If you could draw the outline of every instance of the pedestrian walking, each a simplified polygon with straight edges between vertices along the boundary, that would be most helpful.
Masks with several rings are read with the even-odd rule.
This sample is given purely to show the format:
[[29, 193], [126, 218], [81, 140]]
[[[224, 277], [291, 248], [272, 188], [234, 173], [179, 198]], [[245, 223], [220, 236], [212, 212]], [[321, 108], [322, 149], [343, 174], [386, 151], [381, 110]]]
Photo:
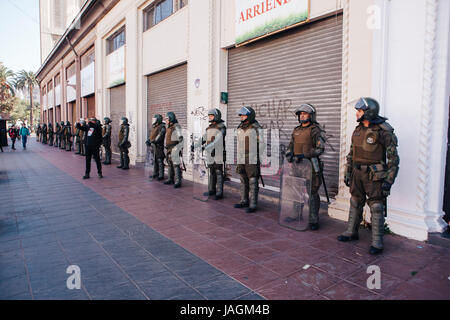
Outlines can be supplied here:
[[25, 122], [24, 124], [23, 122], [22, 127], [19, 132], [19, 134], [22, 138], [22, 141], [23, 149], [26, 150], [27, 138], [30, 134], [30, 133], [29, 129], [25, 126]]
[[91, 160], [93, 156], [95, 160], [97, 167], [98, 177], [103, 179], [102, 172], [102, 168], [100, 160], [99, 151], [102, 141], [102, 131], [101, 127], [97, 123], [96, 118], [90, 118], [88, 124], [81, 125], [80, 123], [76, 123], [76, 128], [81, 130], [85, 132], [86, 136], [86, 165], [85, 176], [83, 176], [83, 179], [90, 179]]
[[12, 143], [12, 147], [11, 148], [12, 150], [16, 150], [15, 146], [15, 142], [18, 135], [17, 128], [16, 130], [15, 125], [12, 125], [10, 129], [9, 127], [8, 134], [10, 138]]

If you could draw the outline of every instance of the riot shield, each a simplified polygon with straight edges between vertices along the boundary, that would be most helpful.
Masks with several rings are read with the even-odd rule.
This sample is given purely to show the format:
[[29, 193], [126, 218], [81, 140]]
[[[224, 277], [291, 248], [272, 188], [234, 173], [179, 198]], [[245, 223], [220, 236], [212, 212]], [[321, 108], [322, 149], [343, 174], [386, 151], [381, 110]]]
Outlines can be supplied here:
[[153, 178], [154, 170], [155, 159], [154, 152], [154, 147], [152, 143], [151, 145], [147, 146], [146, 156], [145, 161], [144, 167], [145, 175], [150, 178], [151, 181], [155, 179]]
[[193, 165], [193, 198], [197, 200], [203, 201], [207, 201], [209, 199], [208, 184], [209, 175], [209, 171], [206, 164], [206, 160], [203, 155], [204, 152], [203, 147], [203, 137], [199, 134], [193, 136], [193, 153], [192, 157]]
[[285, 157], [283, 164], [281, 175], [281, 184], [279, 200], [279, 225], [299, 231], [304, 231], [308, 229], [311, 197], [312, 171], [312, 165], [310, 160], [306, 159], [301, 160], [298, 164], [294, 157], [294, 161], [291, 164]]

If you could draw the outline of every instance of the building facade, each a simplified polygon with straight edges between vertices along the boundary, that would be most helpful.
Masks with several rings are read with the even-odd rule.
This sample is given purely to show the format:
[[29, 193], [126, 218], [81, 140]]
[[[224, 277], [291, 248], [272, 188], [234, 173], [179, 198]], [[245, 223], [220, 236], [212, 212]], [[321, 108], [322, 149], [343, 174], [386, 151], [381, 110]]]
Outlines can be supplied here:
[[[49, 121], [69, 120], [73, 123], [82, 116], [110, 117], [113, 121], [113, 153], [115, 148], [120, 118], [125, 115], [130, 121], [130, 157], [133, 164], [143, 163], [146, 156], [146, 142], [153, 115], [175, 112], [182, 127], [189, 133], [201, 131], [207, 126], [207, 111], [214, 107], [219, 108], [229, 128], [237, 127], [239, 120], [236, 112], [243, 105], [251, 105], [256, 111], [258, 121], [267, 129], [279, 132], [279, 154], [283, 153], [289, 141], [290, 132], [298, 124], [292, 110], [305, 101], [316, 106], [319, 122], [325, 126], [329, 145], [324, 155], [325, 177], [332, 200], [327, 212], [337, 219], [347, 220], [350, 195], [343, 181], [345, 157], [349, 150], [351, 134], [356, 125], [355, 110], [349, 102], [361, 96], [374, 97], [381, 103], [381, 115], [388, 117], [399, 139], [400, 171], [389, 198], [387, 223], [394, 233], [425, 241], [430, 233], [442, 232], [446, 226], [444, 218], [445, 178], [449, 112], [450, 72], [449, 67], [450, 2], [443, 0], [238, 0], [120, 0], [86, 2], [37, 73], [41, 88], [42, 120]], [[266, 189], [279, 191], [279, 175], [273, 171], [266, 179]]]
[[66, 29], [80, 10], [85, 0], [39, 0], [40, 18], [40, 32], [41, 54], [41, 62], [42, 64]]

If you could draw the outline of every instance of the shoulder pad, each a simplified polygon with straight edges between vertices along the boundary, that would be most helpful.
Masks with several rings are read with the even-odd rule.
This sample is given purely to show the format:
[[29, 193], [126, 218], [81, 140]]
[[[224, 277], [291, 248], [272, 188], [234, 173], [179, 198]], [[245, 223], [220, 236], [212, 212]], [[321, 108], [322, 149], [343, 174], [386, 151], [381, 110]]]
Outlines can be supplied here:
[[379, 124], [379, 127], [384, 130], [386, 131], [390, 131], [393, 132], [394, 130], [394, 128], [386, 121], [382, 122], [384, 123]]

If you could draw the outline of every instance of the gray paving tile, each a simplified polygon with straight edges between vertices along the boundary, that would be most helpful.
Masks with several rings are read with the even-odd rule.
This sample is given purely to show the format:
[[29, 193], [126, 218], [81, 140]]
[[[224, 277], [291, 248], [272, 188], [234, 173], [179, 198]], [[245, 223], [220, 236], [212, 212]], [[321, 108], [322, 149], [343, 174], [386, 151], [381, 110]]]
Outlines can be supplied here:
[[182, 270], [177, 272], [177, 275], [192, 286], [197, 286], [215, 278], [219, 275], [223, 274], [222, 272], [205, 262], [200, 260], [194, 264], [193, 264]]
[[28, 279], [25, 275], [21, 275], [16, 277], [0, 280], [0, 299], [4, 299], [10, 297], [29, 291], [28, 280]]
[[223, 274], [215, 278], [195, 287], [203, 296], [210, 300], [230, 300], [235, 299], [251, 292], [251, 290], [228, 276]]
[[21, 262], [3, 266], [0, 267], [0, 281], [10, 278], [26, 275], [26, 271], [24, 262], [22, 260]]
[[253, 301], [260, 300], [266, 300], [255, 292], [251, 292], [238, 298], [237, 300], [255, 300]]
[[89, 298], [85, 292], [81, 289], [72, 289], [72, 290], [65, 288], [66, 289], [56, 290], [52, 289], [45, 291], [41, 291], [34, 294], [34, 299], [39, 300], [89, 300]]
[[16, 250], [20, 250], [21, 246], [21, 241], [18, 239], [14, 240], [13, 240], [2, 242], [0, 242], [0, 253], [8, 252]]
[[166, 273], [167, 269], [163, 265], [157, 261], [153, 259], [148, 259], [144, 261], [132, 266], [124, 266], [123, 269], [126, 274], [133, 280], [137, 282], [144, 282], [148, 281], [162, 273]]
[[98, 294], [92, 295], [93, 300], [147, 300], [143, 293], [131, 283], [124, 283], [116, 286], [113, 286], [110, 290], [106, 290]]
[[159, 300], [168, 299], [172, 297], [176, 297], [180, 295], [185, 295], [194, 290], [169, 272], [165, 272], [158, 275], [148, 281], [138, 283], [139, 286], [151, 300]]

